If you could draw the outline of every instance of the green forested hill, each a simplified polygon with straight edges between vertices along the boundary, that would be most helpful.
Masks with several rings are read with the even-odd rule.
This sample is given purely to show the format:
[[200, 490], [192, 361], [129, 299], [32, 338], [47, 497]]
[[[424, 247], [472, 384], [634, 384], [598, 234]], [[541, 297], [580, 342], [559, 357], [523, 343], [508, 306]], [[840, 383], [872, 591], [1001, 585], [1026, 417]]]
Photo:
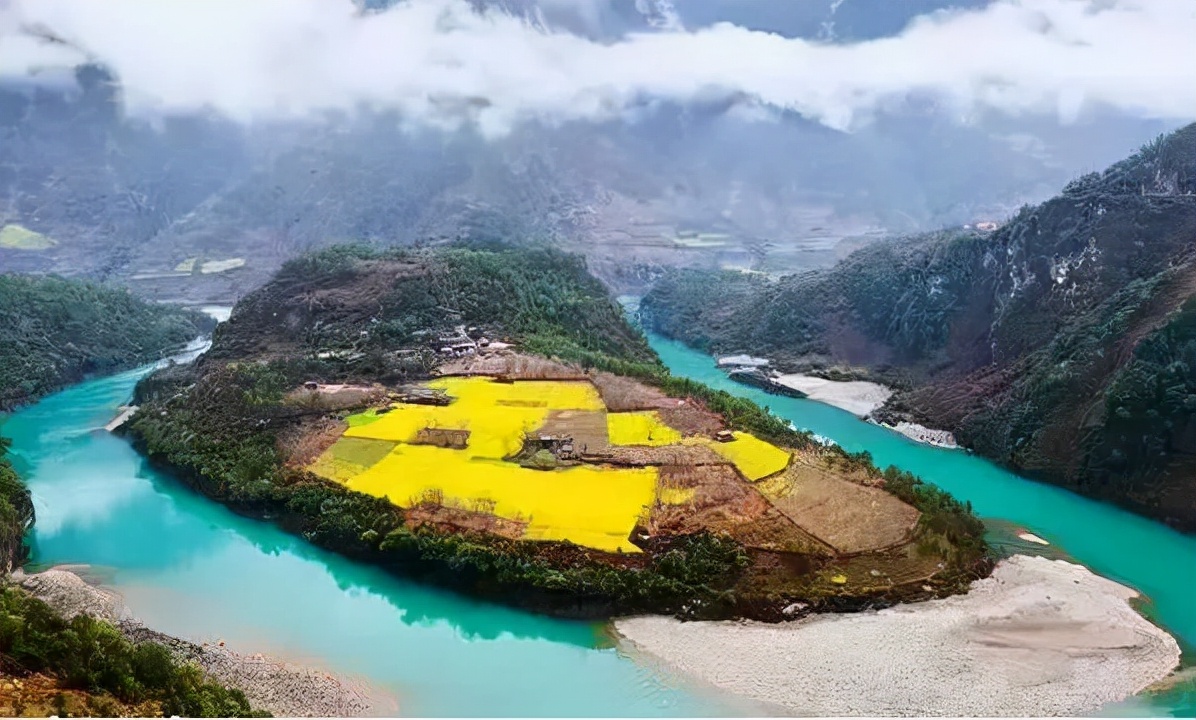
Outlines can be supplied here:
[[769, 282], [724, 275], [677, 273], [665, 277], [641, 304], [646, 323], [655, 330], [710, 349], [768, 354], [793, 367], [846, 366], [909, 386], [886, 407], [887, 414], [950, 429], [970, 448], [1019, 470], [1196, 529], [1196, 334], [1193, 330], [1196, 296], [1196, 124], [1150, 144], [1105, 171], [1078, 178], [1050, 201], [1024, 209], [994, 232], [960, 230], [897, 240], [864, 248], [830, 269]]
[[211, 321], [200, 313], [144, 302], [124, 290], [86, 282], [52, 277], [34, 277], [6, 274], [0, 276], [0, 411], [28, 401], [92, 373], [110, 372], [159, 358], [165, 352], [181, 346], [211, 328]]

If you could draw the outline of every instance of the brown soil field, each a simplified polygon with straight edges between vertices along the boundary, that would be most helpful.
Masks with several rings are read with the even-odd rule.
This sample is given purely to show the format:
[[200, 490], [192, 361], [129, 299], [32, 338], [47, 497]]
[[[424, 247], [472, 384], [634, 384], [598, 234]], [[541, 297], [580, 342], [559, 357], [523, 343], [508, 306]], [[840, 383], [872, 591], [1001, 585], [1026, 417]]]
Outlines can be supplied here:
[[667, 446], [609, 446], [602, 455], [601, 461], [619, 465], [652, 466], [673, 466], [730, 465], [728, 460], [707, 447], [698, 445], [689, 446], [679, 445]]
[[310, 390], [301, 387], [290, 392], [286, 398], [289, 404], [315, 411], [332, 412], [354, 409], [382, 402], [388, 391], [382, 386], [344, 385], [321, 385], [317, 390]]
[[696, 401], [687, 400], [669, 407], [661, 408], [659, 414], [664, 422], [687, 436], [694, 435], [703, 435], [710, 436], [726, 428], [722, 418], [701, 406]]
[[651, 410], [676, 405], [678, 400], [667, 396], [660, 390], [643, 384], [631, 378], [619, 376], [606, 372], [597, 372], [589, 378], [597, 389], [602, 400], [611, 412], [624, 412], [640, 410]]
[[438, 368], [438, 373], [443, 376], [472, 375], [506, 376], [514, 379], [533, 380], [583, 380], [588, 378], [581, 369], [545, 358], [503, 350], [495, 352], [484, 352], [478, 355], [457, 358], [441, 364]]
[[647, 528], [651, 534], [678, 535], [708, 530], [727, 533], [747, 547], [819, 555], [831, 555], [831, 549], [808, 534], [775, 509], [765, 497], [730, 465], [671, 465], [660, 469], [660, 485], [662, 492], [677, 491], [681, 494], [693, 492], [686, 501], [675, 503], [658, 502], [651, 508]]
[[348, 425], [344, 421], [331, 417], [319, 417], [308, 419], [301, 423], [291, 426], [278, 435], [277, 448], [284, 462], [295, 466], [306, 467], [310, 465], [342, 436]]
[[879, 488], [866, 487], [843, 479], [797, 456], [785, 472], [761, 483], [761, 489], [779, 510], [812, 535], [827, 543], [841, 553], [849, 554], [895, 546], [909, 539], [920, 515], [916, 509]]
[[576, 453], [600, 453], [608, 450], [609, 442], [606, 413], [602, 411], [564, 410], [550, 412], [543, 426], [536, 431], [539, 434], [572, 436]]
[[590, 377], [604, 403], [611, 412], [624, 412], [640, 410], [657, 410], [665, 423], [686, 435], [711, 435], [726, 427], [720, 416], [709, 411], [693, 400], [670, 397], [658, 389], [632, 379], [600, 371]]
[[849, 590], [856, 591], [862, 588], [881, 588], [928, 580], [942, 568], [942, 560], [936, 553], [922, 553], [915, 543], [908, 543], [887, 551], [838, 560], [824, 573], [829, 576], [840, 574], [846, 577], [848, 581], [842, 586]]

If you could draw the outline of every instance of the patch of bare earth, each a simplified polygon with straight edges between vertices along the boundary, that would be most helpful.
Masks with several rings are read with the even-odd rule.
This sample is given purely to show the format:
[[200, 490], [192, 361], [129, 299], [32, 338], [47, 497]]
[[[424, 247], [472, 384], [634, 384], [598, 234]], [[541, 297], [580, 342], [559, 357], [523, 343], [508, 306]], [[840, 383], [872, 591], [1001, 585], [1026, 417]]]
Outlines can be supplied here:
[[700, 435], [710, 436], [727, 427], [720, 416], [708, 410], [699, 403], [692, 400], [687, 400], [671, 407], [661, 408], [659, 414], [664, 422], [687, 436]]
[[602, 400], [611, 412], [624, 412], [642, 410], [652, 410], [675, 405], [679, 400], [667, 396], [660, 390], [630, 378], [620, 376], [607, 372], [596, 372], [590, 378]]
[[64, 688], [58, 679], [45, 674], [13, 675], [0, 672], [0, 717], [86, 717], [90, 716], [151, 717], [161, 716], [161, 705], [156, 702], [146, 702], [139, 705], [124, 705], [107, 694], [91, 695], [84, 691]]
[[588, 378], [582, 369], [542, 357], [527, 355], [507, 350], [493, 352], [484, 351], [477, 355], [466, 356], [449, 360], [438, 367], [439, 374], [443, 376], [463, 376], [484, 375], [522, 380], [584, 380]]
[[654, 535], [682, 535], [708, 530], [727, 533], [746, 547], [805, 554], [830, 555], [830, 549], [802, 530], [780, 513], [730, 465], [671, 465], [661, 467], [659, 484], [663, 493], [675, 492], [683, 497], [690, 495], [682, 501], [670, 503], [657, 501], [650, 510], [647, 530]]
[[854, 483], [832, 474], [814, 460], [797, 456], [785, 472], [764, 482], [762, 489], [778, 509], [804, 530], [835, 548], [840, 553], [851, 554], [895, 546], [907, 541], [911, 536], [919, 516], [916, 509], [883, 490]]
[[301, 423], [287, 427], [278, 434], [277, 447], [285, 463], [299, 467], [308, 467], [340, 438], [348, 427], [345, 422], [336, 417], [320, 417], [310, 418]]
[[872, 591], [928, 581], [942, 569], [945, 563], [937, 552], [923, 552], [916, 543], [911, 542], [880, 552], [862, 554], [836, 562], [827, 574], [845, 576], [846, 582], [840, 587], [851, 592]]
[[387, 390], [379, 385], [322, 384], [317, 386], [315, 390], [302, 387], [288, 393], [286, 397], [287, 404], [316, 412], [334, 412], [360, 408], [380, 403], [386, 399]]
[[486, 533], [513, 540], [522, 539], [528, 523], [498, 517], [491, 513], [447, 506], [428, 502], [421, 502], [405, 511], [406, 524], [413, 529], [428, 526], [441, 531]]
[[622, 412], [652, 410], [658, 411], [663, 421], [685, 435], [710, 435], [726, 427], [720, 415], [709, 411], [694, 399], [680, 399], [668, 396], [659, 389], [635, 380], [605, 372], [593, 373], [590, 378], [607, 408], [612, 412]]
[[602, 453], [591, 459], [612, 464], [627, 466], [684, 466], [725, 465], [730, 467], [729, 461], [706, 446], [667, 445], [669, 446], [610, 446]]
[[550, 411], [544, 424], [537, 432], [538, 434], [571, 437], [576, 451], [585, 454], [606, 452], [609, 442], [606, 413], [602, 411], [574, 410]]

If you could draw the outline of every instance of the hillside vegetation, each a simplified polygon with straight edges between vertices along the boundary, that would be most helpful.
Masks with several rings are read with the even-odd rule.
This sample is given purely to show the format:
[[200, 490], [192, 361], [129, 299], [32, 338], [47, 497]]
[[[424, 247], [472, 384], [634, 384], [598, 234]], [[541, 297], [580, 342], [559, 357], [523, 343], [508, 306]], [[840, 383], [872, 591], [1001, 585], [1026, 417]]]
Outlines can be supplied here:
[[996, 231], [956, 230], [888, 242], [861, 249], [830, 270], [792, 276], [773, 282], [729, 274], [682, 272], [667, 275], [642, 302], [644, 319], [654, 330], [708, 349], [770, 355], [791, 369], [837, 370], [887, 381], [905, 389], [892, 398], [882, 415], [950, 429], [966, 446], [1016, 469], [1192, 529], [1196, 528], [1196, 347], [1192, 330], [1196, 281], [1196, 128], [1195, 124], [1160, 139], [1105, 171], [1080, 177], [1049, 202], [1025, 208]]
[[34, 399], [92, 374], [113, 372], [156, 360], [209, 330], [213, 324], [205, 315], [173, 307], [148, 303], [123, 290], [82, 281], [51, 277], [34, 277], [0, 274], [0, 411]]
[[[911, 477], [877, 471], [866, 458], [823, 447], [751, 403], [670, 375], [578, 257], [552, 251], [463, 248], [379, 251], [349, 245], [288, 262], [273, 282], [242, 300], [215, 333], [212, 349], [192, 365], [164, 369], [140, 382], [130, 431], [139, 447], [198, 490], [247, 514], [271, 519], [321, 546], [463, 591], [548, 612], [589, 616], [638, 611], [667, 612], [697, 617], [750, 616], [777, 619], [800, 598], [804, 608], [856, 608], [956, 591], [987, 570], [981, 526], [967, 507]], [[834, 507], [809, 513], [803, 487], [840, 496]], [[878, 528], [874, 534], [858, 521], [866, 507]], [[477, 342], [464, 356], [450, 347]]]

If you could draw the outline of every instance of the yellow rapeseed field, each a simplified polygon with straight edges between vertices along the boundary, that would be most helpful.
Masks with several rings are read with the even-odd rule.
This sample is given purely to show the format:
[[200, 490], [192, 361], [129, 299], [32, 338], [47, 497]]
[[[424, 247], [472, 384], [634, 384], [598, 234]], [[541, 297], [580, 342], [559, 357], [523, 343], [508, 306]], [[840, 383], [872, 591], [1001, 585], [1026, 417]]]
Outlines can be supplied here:
[[732, 462], [749, 480], [756, 481], [782, 471], [787, 467], [790, 459], [789, 453], [750, 434], [736, 431], [734, 435], [736, 439], [732, 442], [702, 441], [711, 448]]
[[56, 241], [46, 236], [15, 224], [0, 226], [0, 248], [19, 250], [44, 250], [58, 245]]
[[608, 413], [607, 421], [609, 440], [612, 445], [628, 446], [633, 445], [660, 446], [674, 444], [681, 440], [681, 433], [663, 422], [659, 414], [654, 411], [637, 411], [633, 412]]
[[469, 457], [500, 459], [516, 453], [521, 449], [524, 434], [543, 426], [550, 410], [605, 410], [604, 406], [595, 388], [589, 382], [527, 381], [500, 383], [484, 377], [453, 377], [434, 381], [428, 386], [445, 391], [456, 400], [448, 406], [399, 405], [373, 422], [352, 427], [344, 434], [348, 437], [362, 437], [410, 443], [418, 431], [425, 428], [465, 429], [471, 432], [467, 449], [459, 452]]
[[346, 482], [371, 467], [389, 454], [396, 445], [392, 442], [363, 438], [341, 437], [327, 450], [319, 456], [309, 469], [313, 472], [324, 477], [342, 482]]
[[497, 516], [527, 522], [526, 539], [564, 540], [606, 551], [639, 552], [627, 539], [645, 506], [653, 502], [657, 473], [655, 468], [620, 469], [580, 466], [552, 471], [533, 470], [509, 463], [470, 457], [463, 451], [428, 446], [400, 445], [387, 457], [346, 483], [351, 489], [389, 499], [399, 506], [410, 506], [426, 498], [469, 509], [484, 507]]
[[690, 503], [694, 498], [696, 494], [696, 488], [691, 488], [663, 487], [659, 489], [658, 498], [660, 503], [671, 505], [684, 505]]
[[[347, 478], [353, 467], [347, 460], [334, 463], [331, 457], [313, 466], [314, 471], [345, 483], [351, 489], [388, 499], [400, 506], [410, 506], [425, 498], [468, 509], [481, 508], [500, 517], [527, 522], [526, 539], [564, 540], [606, 551], [639, 552], [627, 539], [646, 505], [653, 503], [657, 476], [656, 468], [614, 468], [583, 466], [551, 471], [532, 470], [500, 460], [521, 450], [524, 434], [542, 426], [551, 410], [605, 410], [597, 391], [587, 382], [524, 381], [501, 384], [488, 378], [447, 378], [429, 383], [456, 399], [448, 406], [400, 405], [367, 423], [353, 422], [337, 445], [358, 438], [398, 443], [387, 456]], [[461, 450], [409, 444], [420, 430], [429, 427], [470, 430], [468, 446]]]

